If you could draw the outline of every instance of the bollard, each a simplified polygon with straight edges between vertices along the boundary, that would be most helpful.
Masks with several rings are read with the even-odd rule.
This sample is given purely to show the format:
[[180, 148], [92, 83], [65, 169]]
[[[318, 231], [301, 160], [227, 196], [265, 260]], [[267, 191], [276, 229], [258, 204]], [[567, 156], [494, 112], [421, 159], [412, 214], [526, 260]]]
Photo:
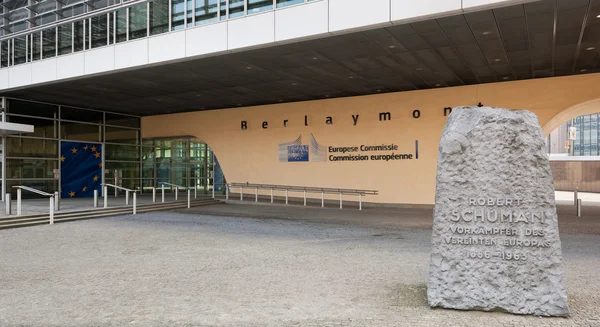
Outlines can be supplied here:
[[[195, 185], [194, 190], [194, 199], [197, 199], [197, 185]], [[213, 186], [213, 200], [215, 196], [214, 193], [214, 184]]]
[[271, 203], [273, 203], [273, 190], [271, 187]]
[[340, 209], [342, 209], [342, 193], [339, 193], [340, 197]]
[[577, 199], [577, 217], [581, 217], [582, 215], [582, 201], [581, 199]]
[[60, 200], [59, 193], [57, 190], [54, 194], [54, 203], [55, 203], [54, 207], [55, 211], [59, 211], [60, 209]]
[[5, 211], [6, 215], [11, 215], [12, 213], [11, 193], [6, 193], [5, 198]]
[[156, 201], [156, 188], [154, 187], [152, 187], [152, 202], [155, 203]]
[[178, 199], [178, 187], [175, 187], [175, 201], [179, 200]]
[[577, 205], [578, 197], [578, 188], [576, 188], [574, 192], [574, 205]]
[[255, 188], [255, 202], [258, 202], [258, 188]]
[[288, 189], [286, 189], [285, 194], [285, 204], [288, 204]]
[[359, 210], [362, 210], [362, 194], [359, 194]]
[[322, 203], [322, 207], [324, 207], [324, 192], [322, 192], [322, 198], [321, 196]]
[[98, 206], [98, 190], [94, 190], [94, 195], [93, 204], [94, 208], [97, 208]]
[[230, 199], [229, 198], [229, 187], [230, 186], [226, 185], [226, 200]]
[[128, 190], [126, 190], [126, 203], [124, 204], [129, 205], [129, 201], [130, 197], [129, 195], [130, 191]]
[[[214, 182], [213, 180], [212, 193], [212, 198], [215, 199], [215, 187]], [[196, 192], [195, 190], [194, 197], [195, 199], [196, 197]]]
[[107, 186], [104, 186], [103, 191], [104, 208], [107, 208], [108, 206], [108, 193], [107, 195], [108, 190]]
[[187, 195], [187, 208], [190, 208], [191, 206], [191, 192], [188, 188]]
[[240, 187], [240, 201], [243, 201], [243, 187]]
[[21, 208], [21, 195], [22, 191], [19, 187], [17, 190], [17, 216], [21, 216], [22, 213]]
[[133, 215], [136, 215], [137, 211], [137, 199], [136, 192], [133, 192]]
[[165, 201], [165, 193], [164, 184], [162, 184], [162, 203], [166, 202]]
[[55, 201], [54, 196], [51, 196], [49, 200], [50, 200], [49, 205], [49, 224], [52, 225], [54, 224], [54, 203]]
[[304, 206], [306, 206], [306, 199], [307, 201], [306, 196], [306, 190], [304, 190]]

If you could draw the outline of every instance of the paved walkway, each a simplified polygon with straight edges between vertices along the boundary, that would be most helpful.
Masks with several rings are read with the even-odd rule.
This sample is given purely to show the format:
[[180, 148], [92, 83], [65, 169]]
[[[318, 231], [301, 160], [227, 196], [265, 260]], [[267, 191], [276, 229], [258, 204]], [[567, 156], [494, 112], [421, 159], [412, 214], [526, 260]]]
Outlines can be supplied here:
[[600, 277], [600, 207], [589, 207], [584, 218], [574, 218], [572, 206], [559, 208], [560, 226], [572, 318], [541, 318], [500, 313], [431, 309], [425, 304], [432, 216], [431, 209], [385, 209], [360, 211], [353, 209], [318, 208], [278, 205], [227, 204], [158, 213], [141, 214], [0, 231], [0, 326], [411, 326], [547, 326], [600, 327]]

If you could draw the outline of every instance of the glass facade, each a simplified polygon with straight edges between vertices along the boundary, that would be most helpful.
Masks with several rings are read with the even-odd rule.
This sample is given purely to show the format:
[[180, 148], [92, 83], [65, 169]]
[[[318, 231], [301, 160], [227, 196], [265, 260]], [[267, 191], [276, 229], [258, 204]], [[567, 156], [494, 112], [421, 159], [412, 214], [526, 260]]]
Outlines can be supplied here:
[[[566, 123], [558, 128], [549, 135], [547, 141], [548, 153], [555, 154], [568, 154], [574, 156], [600, 156], [600, 113], [596, 114], [586, 115], [578, 117]], [[569, 141], [569, 130], [572, 126], [576, 128], [576, 139], [573, 141]]]
[[280, 8], [322, 0], [157, 0], [149, 1], [117, 0], [70, 0], [65, 2], [56, 0], [42, 0], [31, 6], [28, 1], [10, 1], [11, 6], [4, 5], [4, 21], [5, 26], [0, 31], [0, 68], [12, 66], [68, 54], [159, 34], [246, 16]]
[[54, 174], [60, 170], [61, 161], [60, 144], [64, 141], [102, 144], [102, 165], [104, 169], [104, 182], [146, 192], [152, 187], [159, 187], [161, 182], [167, 182], [190, 188], [196, 187], [199, 193], [212, 191], [213, 154], [209, 147], [200, 140], [190, 138], [141, 140], [141, 123], [139, 117], [86, 109], [32, 102], [8, 98], [4, 112], [6, 121], [16, 123], [34, 125], [34, 132], [20, 135], [9, 135], [1, 138], [0, 147], [3, 162], [0, 168], [5, 174], [0, 182], [5, 185], [5, 192], [17, 193], [11, 186], [25, 185], [50, 193], [60, 190], [60, 176]]

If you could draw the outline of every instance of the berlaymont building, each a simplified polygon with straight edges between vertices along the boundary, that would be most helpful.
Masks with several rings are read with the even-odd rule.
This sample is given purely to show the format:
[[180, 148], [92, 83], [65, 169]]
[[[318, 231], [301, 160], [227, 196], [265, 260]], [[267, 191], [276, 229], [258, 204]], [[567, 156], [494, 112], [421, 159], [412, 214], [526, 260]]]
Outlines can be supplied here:
[[548, 147], [557, 189], [600, 192], [599, 134], [600, 92], [600, 0], [367, 0], [3, 0], [0, 7], [0, 95], [2, 99], [1, 194], [15, 192], [14, 185], [24, 185], [47, 192], [59, 191], [62, 197], [88, 197], [103, 181], [146, 192], [164, 181], [205, 192], [224, 192], [226, 182], [372, 190], [378, 191], [368, 202], [387, 204], [434, 204], [438, 144], [442, 130], [454, 107], [476, 105], [529, 110], [538, 115]]

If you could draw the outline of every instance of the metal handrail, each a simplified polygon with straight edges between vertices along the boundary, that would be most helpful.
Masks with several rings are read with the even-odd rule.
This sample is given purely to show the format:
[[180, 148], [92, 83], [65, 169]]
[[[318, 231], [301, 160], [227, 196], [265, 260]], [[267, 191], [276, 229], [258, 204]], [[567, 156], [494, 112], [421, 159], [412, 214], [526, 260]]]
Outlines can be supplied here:
[[160, 182], [159, 184], [167, 185], [177, 187], [175, 188], [186, 189], [186, 187], [170, 183], [166, 182]]
[[369, 195], [378, 195], [378, 190], [372, 190], [349, 189], [331, 188], [308, 187], [298, 186], [282, 185], [260, 184], [240, 183], [233, 182], [226, 184], [226, 199], [229, 199], [229, 187], [240, 187], [240, 200], [243, 201], [243, 191], [244, 187], [249, 188], [255, 188], [255, 202], [258, 202], [258, 189], [269, 189], [271, 192], [271, 203], [273, 203], [273, 190], [285, 190], [285, 203], [288, 204], [288, 193], [291, 191], [300, 191], [304, 193], [304, 206], [306, 206], [307, 198], [307, 193], [321, 193], [321, 207], [324, 207], [325, 194], [339, 194], [340, 208], [343, 208], [343, 195], [359, 195], [359, 210], [362, 210], [362, 196]]
[[108, 187], [112, 187], [116, 189], [124, 190], [126, 193], [126, 205], [129, 205], [129, 193], [133, 191], [133, 214], [135, 215], [137, 212], [137, 202], [136, 197], [137, 193], [135, 193], [139, 190], [135, 190], [126, 188], [112, 184], [104, 183], [100, 183], [103, 187], [104, 207], [104, 208], [108, 208]]
[[[30, 192], [49, 197], [50, 201], [49, 208], [49, 224], [54, 224], [54, 216], [55, 206], [58, 211], [59, 205], [59, 200], [58, 191], [53, 194], [45, 192], [29, 187], [22, 185], [12, 187], [17, 189], [17, 216], [22, 216], [22, 190], [28, 191]], [[10, 196], [7, 196], [7, 211], [10, 215]]]
[[102, 186], [107, 186], [122, 190], [127, 191], [134, 192], [138, 192], [138, 190], [136, 190], [125, 188], [121, 186], [118, 186], [113, 184], [105, 183], [101, 183]]

